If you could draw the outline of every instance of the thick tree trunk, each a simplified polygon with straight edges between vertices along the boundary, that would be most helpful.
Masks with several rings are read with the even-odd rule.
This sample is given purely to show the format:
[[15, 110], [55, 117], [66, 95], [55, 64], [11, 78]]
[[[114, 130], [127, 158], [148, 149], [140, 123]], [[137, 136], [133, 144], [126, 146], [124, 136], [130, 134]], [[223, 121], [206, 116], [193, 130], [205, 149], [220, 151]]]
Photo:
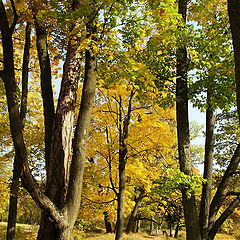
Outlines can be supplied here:
[[91, 53], [87, 50], [85, 59], [85, 72], [81, 103], [78, 118], [75, 134], [73, 142], [73, 153], [71, 166], [70, 171], [70, 176], [67, 195], [66, 200], [66, 208], [68, 213], [70, 226], [74, 227], [73, 226], [77, 218], [80, 205], [83, 179], [84, 170], [86, 154], [88, 136], [92, 110], [94, 103], [96, 84], [96, 73], [97, 69], [96, 64], [97, 58], [95, 53]]
[[[90, 120], [94, 100], [96, 84], [96, 55], [91, 48], [91, 55], [89, 50], [86, 51], [85, 73], [83, 88], [81, 104], [75, 133], [71, 171], [67, 196], [64, 206], [60, 209], [58, 206], [62, 205], [61, 198], [55, 205], [41, 190], [41, 189], [31, 174], [27, 157], [27, 151], [23, 136], [22, 123], [19, 111], [18, 101], [17, 86], [14, 73], [14, 64], [13, 49], [12, 34], [18, 16], [14, 16], [13, 26], [9, 27], [8, 25], [8, 21], [3, 2], [0, 0], [0, 28], [2, 37], [3, 55], [3, 70], [0, 70], [0, 75], [4, 82], [6, 93], [8, 108], [10, 123], [10, 128], [16, 154], [19, 158], [19, 162], [21, 167], [21, 178], [23, 185], [36, 203], [49, 217], [53, 221], [56, 230], [54, 240], [70, 240], [72, 229], [75, 221], [77, 217], [80, 204], [83, 174], [87, 143]], [[75, 66], [73, 61], [70, 67], [74, 67], [70, 70], [70, 75], [79, 70], [79, 66]], [[75, 86], [70, 86], [66, 83], [65, 89], [70, 88], [70, 93]], [[65, 133], [67, 139], [69, 133], [68, 128]], [[72, 100], [72, 94], [67, 98]], [[67, 153], [69, 149], [66, 143], [66, 149]], [[69, 106], [67, 101], [64, 106]], [[62, 174], [59, 178], [63, 179]], [[49, 236], [43, 240], [49, 239]], [[57, 193], [59, 189], [55, 189]], [[60, 173], [62, 168], [60, 166]], [[63, 193], [62, 189], [59, 190]], [[55, 195], [53, 199], [55, 200]]]
[[230, 23], [230, 26], [232, 34], [233, 44], [234, 53], [235, 65], [235, 75], [236, 87], [237, 105], [239, 120], [240, 123], [240, 8], [239, 1], [237, 0], [228, 0], [228, 11]]
[[[46, 30], [36, 22], [37, 43], [39, 60], [41, 69], [41, 78], [42, 94], [44, 106], [45, 128], [45, 143], [46, 149], [45, 153], [46, 159], [47, 181], [46, 186], [46, 195], [55, 203], [58, 208], [62, 208], [65, 204], [69, 171], [70, 157], [72, 146], [73, 131], [74, 119], [78, 86], [81, 70], [82, 53], [77, 51], [77, 44], [76, 42], [72, 44], [76, 39], [71, 39], [68, 45], [66, 60], [63, 67], [63, 75], [56, 113], [54, 116], [53, 94], [52, 94], [50, 61], [48, 56], [47, 37]], [[38, 240], [42, 240], [48, 238], [49, 240], [54, 239], [57, 230], [56, 227], [43, 211], [38, 237]], [[72, 5], [72, 9], [75, 10], [81, 7], [78, 1], [74, 1]], [[72, 28], [77, 27], [76, 24]]]
[[206, 123], [206, 134], [205, 147], [205, 151], [204, 170], [203, 177], [207, 182], [203, 184], [201, 200], [200, 213], [199, 220], [202, 239], [202, 240], [206, 240], [208, 239], [209, 227], [208, 223], [209, 219], [210, 201], [211, 199], [212, 179], [213, 162], [214, 142], [214, 133], [215, 119], [214, 112], [212, 108], [211, 99], [211, 93], [208, 89], [207, 98]]
[[137, 214], [138, 209], [140, 206], [144, 197], [144, 189], [141, 189], [141, 191], [138, 197], [135, 201], [135, 205], [130, 215], [126, 228], [126, 233], [134, 232], [135, 224], [135, 222]]
[[[12, 182], [10, 188], [10, 193], [9, 210], [8, 215], [7, 236], [7, 240], [11, 240], [15, 239], [15, 228], [16, 226], [17, 208], [18, 193], [19, 189], [20, 175], [21, 172], [19, 162], [19, 158], [16, 154], [15, 156], [13, 166], [13, 173]], [[29, 22], [28, 22], [26, 26], [25, 35], [25, 44], [23, 57], [22, 72], [22, 95], [21, 100], [20, 117], [22, 125], [22, 129], [24, 127], [27, 109], [28, 82], [29, 63], [30, 53], [29, 55], [30, 49], [30, 42], [31, 26]]]
[[[176, 93], [177, 101], [176, 105], [177, 123], [178, 147], [180, 167], [181, 171], [188, 175], [192, 175], [192, 167], [190, 151], [189, 121], [188, 116], [188, 88], [187, 79], [188, 63], [186, 46], [183, 42], [177, 49], [177, 70]], [[183, 189], [182, 192], [184, 211], [185, 222], [186, 226], [187, 240], [199, 240], [201, 239], [198, 219], [194, 193], [193, 192], [190, 198], [186, 195], [186, 189]], [[186, 22], [187, 6], [187, 0], [179, 0], [178, 4], [179, 8], [179, 12], [182, 16], [184, 22]]]
[[[50, 163], [51, 144], [52, 134], [54, 115], [55, 110], [54, 109], [53, 93], [52, 89], [51, 76], [51, 70], [49, 54], [48, 55], [47, 34], [46, 29], [35, 20], [36, 32], [36, 42], [39, 62], [41, 75], [41, 87], [43, 102], [44, 115], [45, 137], [45, 161], [47, 172], [47, 176], [49, 175], [48, 171]], [[46, 213], [42, 212], [40, 223], [40, 227], [38, 235], [38, 239], [53, 239], [56, 234], [54, 229], [54, 225], [52, 221], [50, 221]], [[48, 197], [50, 196], [46, 193]]]

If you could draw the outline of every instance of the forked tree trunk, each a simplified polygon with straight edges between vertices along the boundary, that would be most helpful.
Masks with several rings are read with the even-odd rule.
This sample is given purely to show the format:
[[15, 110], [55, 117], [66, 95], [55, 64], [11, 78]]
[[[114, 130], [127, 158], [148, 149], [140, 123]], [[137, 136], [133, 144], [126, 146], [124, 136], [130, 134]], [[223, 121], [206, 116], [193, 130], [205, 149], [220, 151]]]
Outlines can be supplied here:
[[116, 231], [115, 240], [123, 240], [124, 218], [125, 190], [125, 175], [126, 159], [128, 150], [125, 141], [127, 139], [131, 115], [132, 107], [132, 99], [134, 95], [134, 94], [133, 90], [131, 92], [128, 104], [128, 108], [126, 116], [124, 116], [124, 120], [123, 121], [122, 110], [122, 104], [121, 97], [120, 95], [119, 106], [119, 120], [120, 124], [119, 129], [119, 164], [118, 168], [119, 172], [119, 190], [117, 198], [118, 203], [117, 214]]
[[[19, 162], [21, 167], [21, 178], [23, 185], [36, 203], [48, 216], [54, 223], [55, 231], [53, 239], [56, 240], [70, 240], [73, 227], [77, 217], [80, 205], [84, 166], [86, 153], [86, 150], [91, 114], [94, 102], [96, 83], [96, 55], [93, 50], [86, 50], [85, 72], [81, 103], [74, 137], [73, 152], [67, 196], [65, 201], [63, 207], [59, 207], [62, 203], [60, 198], [58, 203], [54, 204], [43, 192], [32, 175], [28, 164], [27, 151], [23, 136], [22, 123], [19, 111], [18, 101], [17, 86], [14, 71], [14, 60], [12, 34], [18, 18], [15, 10], [14, 13], [14, 20], [12, 26], [10, 27], [3, 2], [0, 0], [0, 27], [2, 39], [3, 53], [3, 70], [0, 70], [0, 76], [3, 80], [6, 92], [7, 101], [10, 123], [11, 133], [16, 154], [19, 158]], [[70, 86], [66, 84], [63, 88], [71, 88], [71, 84]], [[62, 176], [64, 175], [59, 175], [59, 180], [60, 179], [67, 179]], [[71, 72], [78, 71], [78, 69], [73, 68]], [[63, 174], [63, 172], [59, 171], [55, 173], [57, 174]], [[61, 187], [60, 192], [64, 192]], [[49, 240], [48, 236], [44, 240]], [[74, 1], [79, 5], [79, 2]], [[72, 62], [71, 68], [74, 64]], [[58, 178], [56, 175], [54, 179]], [[68, 97], [71, 98], [72, 94]], [[12, 0], [12, 6], [14, 3]]]
[[[179, 46], [177, 50], [177, 69], [176, 92], [177, 101], [176, 105], [177, 125], [178, 145], [178, 149], [180, 166], [180, 170], [186, 174], [192, 176], [192, 167], [190, 151], [189, 121], [188, 114], [188, 87], [187, 78], [188, 66], [187, 51], [186, 46], [183, 41]], [[187, 240], [199, 240], [201, 239], [196, 205], [194, 193], [192, 193], [190, 199], [186, 193], [186, 189], [182, 189], [182, 195], [183, 201], [185, 222], [186, 226]], [[178, 0], [179, 12], [182, 16], [183, 22], [186, 23], [187, 5], [187, 0]]]
[[207, 100], [206, 121], [206, 133], [205, 148], [205, 152], [204, 169], [203, 178], [207, 181], [203, 184], [201, 200], [200, 213], [199, 220], [202, 240], [208, 240], [209, 226], [209, 218], [210, 202], [211, 198], [212, 180], [213, 163], [214, 141], [214, 135], [215, 117], [213, 107], [211, 103], [212, 94], [210, 88], [207, 93]]

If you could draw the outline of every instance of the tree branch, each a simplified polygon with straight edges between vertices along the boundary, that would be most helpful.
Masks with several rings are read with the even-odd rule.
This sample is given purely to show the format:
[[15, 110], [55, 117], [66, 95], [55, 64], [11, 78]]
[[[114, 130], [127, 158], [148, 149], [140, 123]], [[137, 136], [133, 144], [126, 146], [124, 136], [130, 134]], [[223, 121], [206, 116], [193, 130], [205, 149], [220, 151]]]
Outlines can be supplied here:
[[83, 198], [91, 202], [92, 203], [103, 204], [107, 204], [113, 202], [117, 200], [117, 198], [115, 198], [111, 200], [102, 202], [94, 201], [88, 198], [83, 195]]
[[118, 193], [114, 184], [112, 177], [112, 168], [111, 163], [112, 161], [110, 148], [109, 143], [110, 143], [109, 138], [108, 132], [108, 128], [106, 126], [106, 135], [108, 146], [108, 159], [109, 159], [108, 161], [106, 157], [106, 159], [108, 164], [109, 172], [109, 178], [112, 188], [112, 189], [114, 192], [117, 197], [118, 195]]
[[30, 22], [27, 22], [27, 24], [25, 32], [25, 44], [23, 57], [22, 72], [22, 92], [21, 103], [20, 118], [22, 123], [22, 127], [24, 126], [25, 122], [26, 115], [27, 109], [27, 104], [28, 86], [28, 76], [29, 68], [30, 48], [30, 40], [31, 30], [31, 26]]
[[238, 144], [238, 145], [233, 156], [232, 157], [230, 162], [225, 172], [221, 181], [218, 186], [217, 191], [214, 196], [211, 203], [210, 208], [209, 219], [209, 223], [210, 227], [212, 226], [215, 220], [217, 213], [221, 206], [227, 194], [227, 187], [230, 180], [234, 173], [238, 167], [240, 160], [240, 144]]
[[13, 12], [14, 17], [13, 22], [11, 26], [10, 29], [11, 34], [12, 34], [14, 30], [18, 20], [20, 16], [21, 15], [18, 15], [16, 10], [14, 0], [11, 0], [11, 4], [13, 11]]
[[225, 195], [228, 196], [238, 196], [239, 197], [240, 196], [240, 192], [230, 191]]
[[51, 142], [53, 127], [54, 113], [55, 115], [54, 103], [51, 79], [51, 69], [50, 60], [48, 52], [47, 37], [47, 33], [45, 27], [38, 23], [36, 17], [34, 17], [35, 19], [36, 35], [36, 40], [38, 56], [40, 68], [41, 88], [43, 102], [45, 130], [45, 151], [46, 165], [46, 169], [49, 169], [49, 162], [51, 147]]
[[239, 204], [240, 200], [238, 195], [237, 198], [231, 202], [231, 203], [228, 207], [220, 216], [216, 221], [212, 227], [209, 233], [210, 239], [213, 239], [216, 234], [218, 230], [227, 218], [232, 214], [235, 209]]

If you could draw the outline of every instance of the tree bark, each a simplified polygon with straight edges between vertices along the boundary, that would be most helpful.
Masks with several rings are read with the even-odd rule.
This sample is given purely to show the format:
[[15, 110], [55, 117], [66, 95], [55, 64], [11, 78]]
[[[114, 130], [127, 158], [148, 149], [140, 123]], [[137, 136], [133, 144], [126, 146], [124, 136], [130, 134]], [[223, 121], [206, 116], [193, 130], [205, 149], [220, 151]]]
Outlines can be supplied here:
[[115, 240], [122, 240], [123, 238], [124, 218], [125, 190], [125, 174], [126, 158], [128, 150], [125, 141], [127, 139], [128, 135], [128, 130], [130, 122], [132, 107], [132, 99], [134, 95], [134, 93], [132, 90], [130, 96], [129, 100], [127, 113], [123, 121], [122, 116], [122, 106], [121, 97], [120, 95], [119, 106], [119, 124], [120, 122], [119, 129], [119, 168], [118, 166], [119, 174], [119, 190], [117, 198], [118, 203], [117, 214], [116, 231]]
[[[192, 167], [190, 151], [189, 121], [188, 116], [188, 91], [187, 76], [188, 66], [187, 51], [185, 43], [181, 43], [177, 50], [177, 69], [176, 92], [177, 101], [176, 106], [177, 124], [178, 146], [179, 158], [180, 166], [180, 170], [186, 174], [192, 176]], [[192, 193], [189, 199], [186, 193], [186, 189], [182, 189], [182, 195], [183, 201], [185, 222], [186, 226], [187, 240], [199, 240], [201, 239], [198, 219], [194, 193]], [[179, 8], [179, 12], [182, 16], [184, 24], [186, 22], [187, 8], [187, 0], [179, 0], [178, 4]]]
[[[49, 54], [48, 55], [47, 33], [45, 27], [39, 24], [35, 18], [36, 38], [36, 42], [39, 62], [40, 68], [41, 88], [43, 103], [44, 116], [45, 136], [45, 159], [47, 178], [48, 176], [48, 171], [50, 163], [51, 143], [53, 126], [54, 114], [55, 114], [54, 105], [52, 86], [51, 80], [51, 70]], [[43, 212], [42, 213], [40, 223], [40, 227], [38, 235], [38, 239], [47, 239], [45, 238], [53, 239], [55, 234], [53, 222], [49, 220], [48, 216]]]
[[[4, 82], [6, 93], [10, 123], [11, 133], [16, 154], [19, 158], [19, 162], [21, 167], [21, 178], [23, 185], [36, 203], [47, 215], [54, 223], [55, 234], [53, 237], [54, 240], [70, 240], [71, 232], [79, 211], [83, 174], [87, 140], [88, 138], [88, 132], [95, 93], [96, 81], [96, 55], [92, 49], [86, 51], [85, 72], [82, 97], [78, 120], [75, 132], [73, 152], [68, 191], [66, 199], [63, 205], [61, 200], [66, 198], [59, 199], [59, 202], [54, 203], [56, 194], [53, 196], [52, 200], [41, 191], [41, 189], [31, 174], [27, 157], [27, 151], [23, 137], [22, 122], [20, 117], [17, 94], [17, 85], [15, 79], [12, 34], [17, 19], [13, 20], [14, 25], [8, 27], [8, 21], [3, 2], [0, 0], [0, 27], [2, 39], [3, 53], [3, 70], [0, 71], [0, 75]], [[66, 68], [71, 70], [66, 78], [71, 78], [75, 71], [78, 72], [80, 65], [76, 65], [76, 62], [71, 62], [70, 66]], [[69, 95], [63, 107], [71, 105], [74, 95]], [[67, 89], [71, 94], [74, 87], [68, 82], [61, 89]], [[69, 127], [64, 133], [66, 137], [65, 140], [69, 137]], [[69, 147], [66, 142], [65, 149], [69, 155]], [[91, 34], [95, 33], [91, 29], [87, 29]], [[60, 174], [63, 173], [61, 166], [59, 167]], [[74, 77], [68, 80], [77, 81]], [[70, 123], [72, 119], [68, 115]], [[50, 239], [49, 236], [43, 240]], [[58, 176], [51, 176], [56, 179]], [[63, 174], [59, 178], [63, 179]], [[80, 56], [76, 53], [75, 57]], [[78, 1], [75, 3], [80, 5]], [[56, 188], [55, 194], [58, 191]], [[62, 189], [59, 190], [63, 193]], [[53, 171], [50, 173], [53, 175]]]
[[228, 190], [227, 189], [229, 182], [232, 177], [234, 173], [237, 169], [240, 161], [240, 143], [237, 147], [228, 167], [227, 168], [221, 181], [218, 186], [217, 191], [214, 196], [211, 202], [209, 216], [209, 229], [211, 229], [213, 225], [216, 218], [217, 213], [220, 208], [222, 204], [222, 203], [227, 195]]
[[109, 221], [109, 217], [108, 212], [103, 212], [104, 216], [105, 227], [106, 229], [106, 233], [112, 233], [112, 229], [111, 224]]
[[213, 161], [214, 143], [214, 135], [215, 117], [213, 108], [211, 102], [211, 96], [212, 94], [210, 90], [208, 90], [207, 97], [206, 123], [206, 132], [205, 147], [205, 151], [204, 170], [203, 177], [206, 181], [206, 183], [203, 183], [202, 194], [201, 198], [200, 213], [199, 219], [201, 235], [202, 236], [202, 240], [206, 240], [208, 239], [209, 227], [208, 222], [209, 218], [210, 202], [211, 198], [212, 180]]
[[240, 123], [240, 23], [240, 8], [239, 1], [237, 0], [228, 0], [228, 12], [230, 24], [231, 31], [232, 35], [233, 45], [234, 54], [235, 64], [235, 75], [236, 87], [237, 105], [239, 121]]
[[126, 163], [127, 147], [124, 141], [124, 137], [123, 136], [121, 122], [122, 122], [121, 109], [122, 108], [121, 103], [121, 97], [120, 99], [120, 104], [119, 108], [120, 116], [119, 123], [120, 121], [119, 136], [119, 164], [118, 168], [119, 172], [119, 189], [117, 201], [118, 201], [117, 211], [117, 215], [116, 230], [115, 240], [122, 240], [123, 238], [124, 219], [124, 215], [125, 205], [124, 207], [125, 201], [125, 169]]
[[139, 216], [136, 216], [136, 231], [134, 232], [139, 233], [141, 232], [141, 220], [138, 219]]
[[[15, 229], [16, 225], [17, 209], [17, 205], [20, 175], [20, 169], [19, 160], [17, 155], [15, 155], [13, 166], [13, 173], [12, 182], [10, 187], [10, 191], [9, 210], [8, 215], [7, 236], [7, 240], [11, 240], [15, 239]], [[21, 100], [20, 117], [22, 124], [22, 128], [24, 127], [27, 109], [28, 82], [29, 62], [30, 42], [31, 26], [29, 22], [28, 22], [26, 27], [25, 34], [25, 44], [23, 57], [22, 74], [22, 93]]]
[[13, 173], [12, 182], [10, 188], [10, 194], [9, 209], [8, 216], [7, 235], [7, 240], [14, 240], [15, 238], [16, 221], [17, 213], [17, 204], [18, 196], [20, 172], [20, 167], [19, 167], [17, 158], [15, 155], [14, 162]]
[[178, 236], [179, 231], [180, 223], [177, 223], [177, 225], [175, 229], [174, 239], [175, 238], [179, 237]]
[[140, 206], [144, 197], [144, 189], [141, 189], [141, 191], [138, 197], [135, 201], [135, 204], [133, 209], [130, 215], [126, 228], [126, 233], [134, 232], [134, 226], [135, 228], [134, 222], [135, 224], [138, 209]]
[[236, 199], [232, 201], [230, 205], [228, 207], [215, 222], [211, 229], [209, 233], [209, 239], [212, 240], [214, 239], [217, 233], [217, 232], [224, 222], [233, 212], [238, 205], [239, 205], [240, 201], [239, 197], [236, 198]]

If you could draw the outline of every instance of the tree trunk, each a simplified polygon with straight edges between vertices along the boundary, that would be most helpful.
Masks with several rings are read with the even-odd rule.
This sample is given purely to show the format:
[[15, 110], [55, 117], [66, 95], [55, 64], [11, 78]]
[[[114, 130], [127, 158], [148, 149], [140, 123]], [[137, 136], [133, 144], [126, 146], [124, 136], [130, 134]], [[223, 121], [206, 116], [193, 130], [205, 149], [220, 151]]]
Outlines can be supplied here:
[[[176, 106], [177, 124], [178, 146], [180, 169], [181, 171], [188, 175], [192, 175], [192, 167], [190, 151], [189, 121], [188, 116], [188, 91], [187, 76], [188, 66], [187, 51], [185, 43], [181, 43], [177, 50], [177, 69], [176, 92], [177, 101]], [[192, 193], [190, 199], [186, 193], [186, 189], [182, 189], [182, 195], [183, 201], [185, 222], [186, 226], [187, 240], [199, 240], [201, 239], [196, 206], [194, 193]], [[186, 22], [187, 4], [187, 0], [179, 0], [178, 4], [179, 8], [179, 12], [182, 16], [184, 23]]]
[[208, 239], [209, 227], [209, 218], [210, 202], [211, 198], [212, 180], [213, 161], [214, 143], [214, 134], [215, 118], [213, 108], [211, 102], [211, 93], [208, 89], [207, 98], [206, 123], [206, 134], [205, 147], [205, 151], [204, 170], [203, 177], [207, 182], [203, 184], [201, 200], [200, 213], [199, 220], [202, 239], [202, 240], [206, 240]]
[[211, 229], [213, 225], [216, 218], [217, 213], [219, 210], [224, 200], [227, 195], [228, 190], [227, 189], [229, 182], [233, 175], [237, 169], [240, 161], [240, 144], [238, 144], [237, 148], [234, 153], [233, 157], [232, 157], [230, 162], [225, 172], [221, 181], [218, 186], [217, 190], [211, 202], [209, 214], [209, 229]]
[[124, 218], [125, 190], [125, 171], [127, 151], [127, 146], [125, 142], [128, 136], [128, 130], [131, 116], [132, 106], [132, 99], [134, 95], [134, 91], [131, 91], [131, 95], [130, 95], [127, 113], [123, 121], [122, 116], [122, 106], [121, 97], [120, 95], [119, 106], [119, 124], [120, 122], [119, 129], [119, 168], [118, 166], [119, 174], [119, 190], [117, 198], [118, 204], [117, 212], [116, 233], [115, 240], [122, 240], [123, 238]]
[[[139, 233], [141, 232], [141, 220], [137, 219], [136, 220], [136, 231], [134, 232]], [[138, 219], [138, 216], [137, 217]]]
[[[7, 240], [11, 240], [15, 239], [15, 228], [16, 226], [17, 208], [18, 193], [19, 189], [20, 175], [21, 172], [19, 162], [19, 158], [16, 154], [15, 156], [13, 166], [13, 173], [12, 182], [10, 188], [10, 193], [9, 210], [8, 215], [7, 236]], [[22, 71], [22, 95], [21, 99], [20, 116], [22, 127], [23, 128], [24, 127], [27, 109], [27, 105], [28, 85], [29, 61], [30, 56], [29, 51], [30, 53], [30, 44], [31, 24], [28, 22], [26, 26], [25, 35], [25, 42], [23, 58]]]
[[[124, 212], [125, 206], [124, 208], [125, 200], [125, 172], [126, 158], [127, 150], [126, 145], [121, 145], [119, 150], [119, 186], [118, 201], [117, 214], [116, 233], [115, 240], [122, 240], [123, 238], [124, 219]], [[121, 148], [122, 146], [123, 148], [122, 150]]]
[[237, 0], [228, 0], [228, 10], [230, 25], [231, 30], [232, 34], [233, 45], [235, 64], [235, 75], [236, 87], [237, 105], [239, 121], [240, 123], [240, 23], [240, 8], [239, 1]]
[[179, 237], [178, 236], [179, 231], [180, 223], [177, 223], [177, 225], [175, 229], [174, 239], [175, 238]]
[[112, 233], [112, 229], [111, 224], [109, 221], [109, 217], [108, 212], [103, 212], [104, 216], [105, 227], [106, 229], [106, 233]]
[[[19, 111], [17, 87], [14, 71], [14, 60], [12, 34], [18, 17], [15, 11], [13, 23], [10, 28], [7, 16], [3, 2], [0, 0], [0, 27], [2, 39], [3, 55], [3, 70], [0, 70], [0, 75], [3, 80], [6, 92], [7, 101], [10, 123], [11, 134], [16, 154], [18, 156], [21, 169], [21, 178], [23, 185], [36, 203], [47, 215], [54, 223], [54, 233], [53, 240], [70, 240], [73, 227], [78, 214], [80, 203], [84, 166], [89, 128], [91, 114], [94, 102], [96, 83], [96, 55], [93, 50], [86, 50], [85, 72], [81, 103], [75, 133], [73, 151], [68, 190], [66, 200], [62, 205], [62, 198], [54, 204], [56, 194], [52, 200], [44, 194], [31, 173], [28, 162], [26, 145], [23, 136], [22, 123]], [[71, 62], [70, 67], [70, 74], [79, 71], [79, 66], [74, 64], [77, 62]], [[62, 166], [54, 165], [55, 169], [58, 171], [54, 177], [55, 180], [58, 176], [57, 174], [63, 174]], [[64, 89], [70, 89], [70, 94], [74, 87], [65, 83]], [[55, 184], [55, 192], [64, 192], [62, 186], [59, 190]], [[64, 133], [67, 141], [69, 135], [69, 127]], [[69, 153], [69, 145], [65, 143], [66, 148], [63, 150]], [[59, 175], [59, 180], [66, 179], [63, 175]], [[72, 100], [73, 95], [69, 95], [67, 100]], [[95, 34], [91, 29], [87, 29], [89, 33]], [[69, 101], [67, 101], [63, 107], [68, 107]], [[50, 240], [49, 236], [43, 240]], [[73, 2], [79, 4], [78, 0]], [[68, 120], [71, 122], [71, 115]], [[12, 5], [14, 5], [14, 1], [11, 1]], [[68, 122], [66, 120], [66, 128]], [[75, 81], [75, 78], [70, 80]]]
[[216, 221], [212, 227], [209, 233], [209, 238], [207, 239], [213, 240], [215, 237], [217, 233], [217, 232], [224, 222], [233, 212], [238, 205], [239, 205], [240, 201], [239, 196], [234, 200], [233, 200], [226, 210], [221, 214], [221, 215]]
[[[46, 166], [47, 178], [48, 180], [49, 172], [48, 170], [50, 163], [51, 143], [53, 126], [54, 114], [55, 114], [54, 105], [52, 86], [51, 79], [51, 71], [50, 60], [48, 52], [47, 37], [47, 33], [45, 28], [35, 20], [36, 32], [36, 42], [38, 54], [39, 63], [40, 67], [41, 87], [43, 102], [44, 115], [45, 137], [45, 162]], [[42, 212], [38, 237], [39, 240], [48, 238], [49, 239], [54, 239], [55, 234], [56, 231], [53, 223], [44, 212]], [[50, 196], [46, 190], [46, 193], [51, 200], [53, 200]], [[47, 181], [47, 187], [49, 182]]]
[[126, 233], [134, 232], [134, 229], [135, 225], [134, 225], [137, 214], [138, 208], [139, 208], [144, 197], [144, 189], [141, 189], [141, 192], [138, 197], [135, 201], [135, 205], [130, 215], [130, 217], [126, 227]]
[[15, 155], [14, 162], [13, 173], [12, 182], [10, 188], [10, 196], [9, 209], [8, 216], [7, 235], [7, 240], [14, 240], [15, 238], [16, 219], [17, 215], [17, 203], [19, 186], [20, 172], [20, 168], [18, 164], [18, 161]]
[[149, 227], [149, 235], [152, 235], [153, 234], [154, 226], [153, 224], [154, 220], [153, 216], [151, 216], [151, 219]]
[[[70, 159], [72, 147], [73, 130], [77, 93], [81, 70], [82, 54], [77, 49], [77, 44], [71, 42], [77, 40], [72, 38], [68, 45], [66, 60], [63, 67], [63, 75], [56, 113], [54, 116], [54, 108], [52, 94], [48, 89], [52, 89], [51, 82], [51, 73], [50, 62], [48, 54], [47, 39], [47, 35], [46, 31], [43, 27], [36, 23], [37, 41], [39, 60], [41, 68], [41, 79], [42, 93], [44, 105], [45, 129], [45, 142], [46, 150], [45, 152], [47, 176], [46, 190], [46, 194], [60, 210], [64, 206], [66, 198]], [[48, 238], [49, 240], [54, 239], [57, 230], [56, 227], [46, 214], [43, 211], [42, 215], [38, 237], [38, 240], [42, 240]], [[72, 5], [72, 9], [75, 10], [80, 7], [78, 1], [75, 1]], [[72, 28], [77, 27], [76, 24]]]

